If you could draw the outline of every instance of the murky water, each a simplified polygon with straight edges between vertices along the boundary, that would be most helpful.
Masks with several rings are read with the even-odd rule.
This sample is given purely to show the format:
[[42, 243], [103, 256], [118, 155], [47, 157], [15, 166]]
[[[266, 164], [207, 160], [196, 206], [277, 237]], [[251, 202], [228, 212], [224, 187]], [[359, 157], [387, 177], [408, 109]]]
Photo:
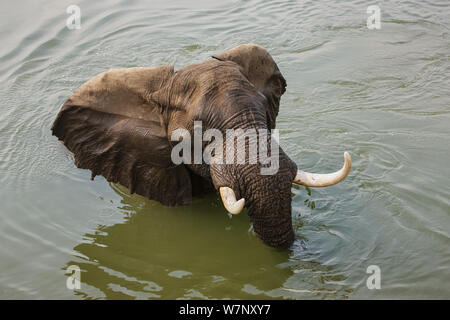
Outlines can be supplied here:
[[[380, 30], [369, 30], [366, 25], [368, 3], [363, 1], [224, 1], [71, 1], [2, 1], [0, 13], [0, 102], [0, 298], [276, 298], [299, 299], [322, 298], [450, 298], [450, 151], [450, 3], [446, 1], [379, 1], [382, 21]], [[121, 186], [109, 184], [101, 176], [90, 182], [90, 172], [75, 168], [70, 153], [50, 134], [50, 128], [60, 106], [77, 87], [98, 73], [113, 67], [151, 66], [174, 64], [176, 68], [206, 60], [212, 54], [250, 41], [268, 48], [288, 82], [278, 119], [282, 147], [302, 169], [310, 171], [331, 171], [341, 166], [343, 150], [351, 151], [354, 163], [352, 172], [345, 181], [333, 187], [322, 189], [293, 188], [293, 222], [299, 238], [290, 251], [280, 252], [264, 245], [252, 234], [248, 216], [242, 215], [229, 219], [216, 194], [196, 200], [190, 206], [169, 208], [129, 192]], [[70, 264], [81, 267], [81, 290], [67, 290], [65, 270]], [[74, 2], [81, 7], [81, 30], [68, 30], [66, 7]], [[381, 290], [368, 290], [366, 268], [375, 264], [381, 269]]]

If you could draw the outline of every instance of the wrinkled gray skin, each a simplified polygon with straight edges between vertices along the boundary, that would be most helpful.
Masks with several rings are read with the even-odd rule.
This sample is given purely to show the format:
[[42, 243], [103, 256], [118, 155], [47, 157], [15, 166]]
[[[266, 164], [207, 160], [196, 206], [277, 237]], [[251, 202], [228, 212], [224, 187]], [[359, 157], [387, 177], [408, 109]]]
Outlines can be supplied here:
[[[285, 92], [286, 82], [273, 59], [265, 49], [255, 44], [246, 44], [217, 55], [213, 59], [200, 64], [188, 66], [174, 72], [172, 66], [111, 70], [95, 77], [76, 90], [63, 106], [52, 128], [54, 134], [74, 153], [76, 166], [92, 170], [92, 176], [102, 175], [109, 181], [121, 183], [134, 192], [168, 205], [182, 205], [190, 203], [192, 197], [222, 187], [229, 187], [233, 189], [238, 199], [244, 198], [255, 232], [266, 244], [276, 247], [288, 247], [295, 238], [291, 220], [291, 185], [297, 170], [295, 163], [280, 149], [279, 167], [278, 174], [265, 176], [260, 174], [261, 164], [193, 165], [174, 165], [170, 158], [170, 153], [175, 143], [170, 141], [171, 133], [178, 128], [185, 128], [193, 134], [193, 121], [203, 121], [203, 130], [214, 128], [221, 130], [225, 137], [225, 129], [274, 129], [281, 95]], [[249, 152], [240, 150], [235, 152]]]

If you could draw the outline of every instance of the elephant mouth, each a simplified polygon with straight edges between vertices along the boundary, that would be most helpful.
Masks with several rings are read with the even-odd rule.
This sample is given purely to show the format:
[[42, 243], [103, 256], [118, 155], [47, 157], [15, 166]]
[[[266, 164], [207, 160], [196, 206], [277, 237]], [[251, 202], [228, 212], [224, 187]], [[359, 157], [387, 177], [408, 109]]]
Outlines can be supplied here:
[[342, 168], [334, 173], [320, 174], [305, 172], [297, 169], [295, 163], [290, 160], [280, 148], [280, 166], [278, 172], [274, 175], [260, 175], [260, 165], [244, 165], [240, 166], [212, 164], [210, 168], [214, 185], [219, 192], [225, 209], [232, 214], [239, 214], [245, 206], [253, 225], [253, 229], [257, 237], [270, 246], [282, 249], [288, 248], [295, 241], [295, 233], [293, 229], [291, 215], [291, 188], [293, 183], [314, 187], [323, 187], [333, 185], [345, 179], [351, 168], [351, 158], [347, 151], [344, 155], [345, 162]]
[[[345, 179], [351, 170], [352, 164], [351, 155], [345, 151], [344, 156], [345, 161], [343, 167], [339, 170], [335, 172], [326, 174], [311, 173], [300, 170], [298, 170], [292, 182], [296, 184], [312, 187], [325, 187], [334, 185]], [[242, 210], [245, 204], [245, 198], [237, 199], [236, 195], [233, 189], [227, 186], [219, 187], [220, 195], [225, 208], [232, 214], [239, 214]]]

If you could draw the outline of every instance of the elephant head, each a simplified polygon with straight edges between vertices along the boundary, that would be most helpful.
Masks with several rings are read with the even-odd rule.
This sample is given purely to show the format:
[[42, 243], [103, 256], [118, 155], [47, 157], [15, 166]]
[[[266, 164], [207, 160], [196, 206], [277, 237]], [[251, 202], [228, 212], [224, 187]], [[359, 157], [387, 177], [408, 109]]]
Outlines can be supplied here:
[[[250, 148], [237, 149], [234, 143], [235, 139], [243, 138], [247, 146], [267, 141], [269, 152], [274, 152], [272, 136], [281, 96], [285, 92], [286, 82], [274, 60], [264, 48], [254, 44], [245, 44], [214, 56], [214, 60], [185, 67], [175, 72], [172, 66], [149, 68], [112, 69], [95, 77], [78, 88], [62, 107], [51, 130], [74, 154], [76, 166], [92, 170], [92, 178], [99, 174], [112, 182], [117, 182], [129, 188], [131, 193], [137, 193], [167, 205], [184, 205], [190, 203], [192, 197], [212, 190], [218, 190], [226, 209], [235, 215], [245, 206], [253, 224], [255, 233], [266, 243], [275, 247], [288, 247], [295, 238], [291, 220], [291, 186], [293, 182], [307, 186], [320, 187], [331, 185], [343, 180], [351, 169], [351, 158], [345, 152], [345, 165], [340, 171], [330, 174], [313, 174], [297, 170], [296, 164], [279, 148], [276, 172], [268, 175], [260, 174], [267, 164], [262, 162], [259, 154], [251, 161]], [[171, 138], [176, 130], [182, 129], [194, 135], [196, 121], [201, 121], [204, 130], [215, 129], [227, 136], [222, 152], [233, 150], [235, 160], [241, 155], [245, 162], [188, 162], [175, 164], [171, 156], [175, 145]], [[241, 136], [250, 130], [268, 132], [264, 139]], [[231, 129], [239, 133], [230, 140], [225, 133]], [[211, 141], [201, 144], [202, 151], [215, 141]]]

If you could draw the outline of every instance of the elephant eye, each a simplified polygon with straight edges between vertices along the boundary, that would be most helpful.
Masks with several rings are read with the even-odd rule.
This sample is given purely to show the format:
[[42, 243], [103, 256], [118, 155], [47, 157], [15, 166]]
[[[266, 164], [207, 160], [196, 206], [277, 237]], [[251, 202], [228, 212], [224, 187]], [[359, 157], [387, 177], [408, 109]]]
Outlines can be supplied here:
[[266, 86], [272, 94], [274, 94], [279, 97], [281, 97], [285, 91], [286, 86], [286, 82], [284, 78], [279, 71], [277, 71], [270, 77]]

